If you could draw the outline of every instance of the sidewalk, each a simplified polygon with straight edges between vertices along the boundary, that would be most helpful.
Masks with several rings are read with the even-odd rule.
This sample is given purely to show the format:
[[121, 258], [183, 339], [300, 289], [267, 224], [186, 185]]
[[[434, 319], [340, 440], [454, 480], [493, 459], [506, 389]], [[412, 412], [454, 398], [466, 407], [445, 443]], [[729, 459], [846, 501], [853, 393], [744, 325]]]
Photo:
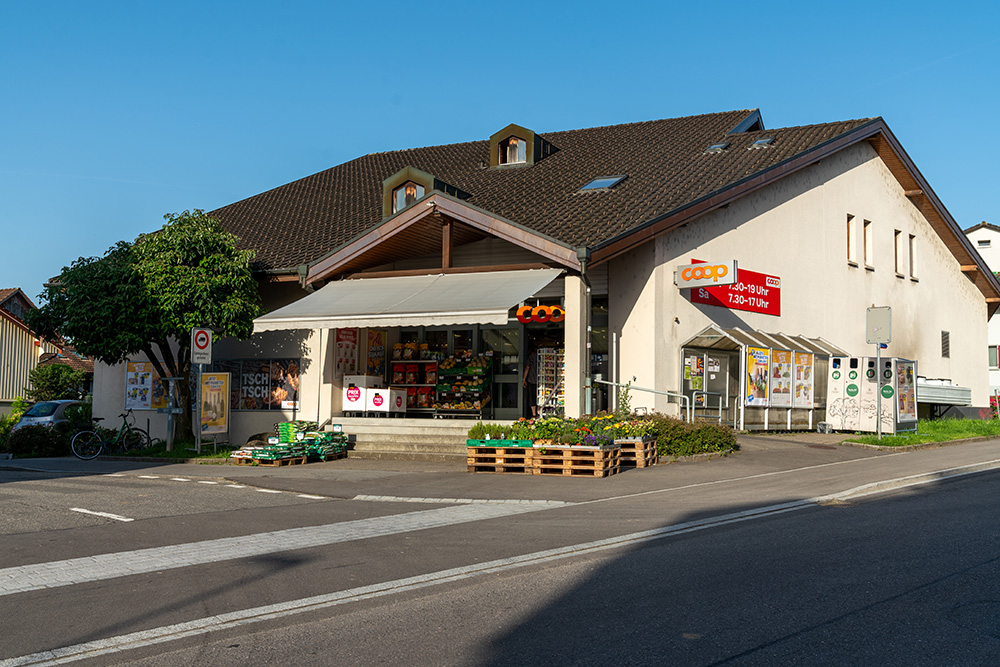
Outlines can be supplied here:
[[1000, 439], [958, 443], [927, 450], [901, 452], [866, 449], [837, 444], [845, 437], [837, 434], [795, 433], [778, 435], [739, 435], [741, 450], [726, 457], [667, 463], [644, 469], [628, 469], [606, 478], [468, 473], [464, 463], [352, 459], [278, 467], [199, 464], [163, 464], [107, 460], [81, 461], [73, 457], [0, 461], [0, 470], [16, 470], [48, 476], [102, 475], [115, 473], [144, 474], [205, 479], [222, 479], [264, 488], [344, 499], [359, 497], [387, 499], [539, 500], [578, 502], [671, 489], [692, 489], [752, 479], [773, 479], [774, 489], [791, 497], [814, 497], [871, 483], [985, 463], [987, 468], [1000, 467]]

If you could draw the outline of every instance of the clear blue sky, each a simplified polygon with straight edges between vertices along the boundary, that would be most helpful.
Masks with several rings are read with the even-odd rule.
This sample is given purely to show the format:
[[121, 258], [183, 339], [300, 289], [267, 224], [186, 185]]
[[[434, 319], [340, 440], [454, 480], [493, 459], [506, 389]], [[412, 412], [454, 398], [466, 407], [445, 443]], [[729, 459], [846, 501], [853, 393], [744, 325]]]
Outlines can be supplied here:
[[115, 243], [161, 227], [164, 214], [197, 208], [211, 210], [368, 153], [482, 139], [511, 122], [544, 132], [759, 107], [768, 128], [882, 116], [963, 229], [984, 220], [999, 223], [1000, 173], [992, 140], [1000, 106], [1000, 3], [764, 2], [377, 2], [104, 2], [0, 2], [0, 220], [3, 248], [0, 287], [20, 287], [34, 300], [44, 281], [80, 256], [100, 255]]

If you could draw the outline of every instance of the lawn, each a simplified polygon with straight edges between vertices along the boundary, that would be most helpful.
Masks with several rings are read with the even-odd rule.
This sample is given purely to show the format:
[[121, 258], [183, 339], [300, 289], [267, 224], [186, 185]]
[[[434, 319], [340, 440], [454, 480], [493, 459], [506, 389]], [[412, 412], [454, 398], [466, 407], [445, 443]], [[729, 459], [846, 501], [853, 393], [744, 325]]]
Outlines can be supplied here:
[[892, 435], [885, 435], [880, 439], [875, 435], [858, 435], [850, 437], [846, 441], [875, 445], [895, 447], [911, 445], [944, 442], [969, 438], [990, 437], [1000, 437], [1000, 420], [941, 419], [943, 420], [921, 420], [917, 422], [917, 428], [915, 433]]

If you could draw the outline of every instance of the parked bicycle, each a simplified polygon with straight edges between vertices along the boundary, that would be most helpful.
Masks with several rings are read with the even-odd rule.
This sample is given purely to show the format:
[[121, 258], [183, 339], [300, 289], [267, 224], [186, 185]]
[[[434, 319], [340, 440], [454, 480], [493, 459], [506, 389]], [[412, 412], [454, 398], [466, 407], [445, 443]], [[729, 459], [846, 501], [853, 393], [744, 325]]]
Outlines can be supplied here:
[[[122, 419], [122, 423], [114, 439], [107, 443], [98, 431], [79, 431], [73, 438], [71, 442], [71, 449], [74, 455], [83, 460], [93, 459], [100, 455], [105, 448], [116, 453], [123, 454], [149, 447], [151, 440], [145, 431], [134, 426], [128, 419], [132, 414], [132, 410], [130, 409], [118, 416]], [[92, 418], [95, 423], [100, 421], [104, 418]]]

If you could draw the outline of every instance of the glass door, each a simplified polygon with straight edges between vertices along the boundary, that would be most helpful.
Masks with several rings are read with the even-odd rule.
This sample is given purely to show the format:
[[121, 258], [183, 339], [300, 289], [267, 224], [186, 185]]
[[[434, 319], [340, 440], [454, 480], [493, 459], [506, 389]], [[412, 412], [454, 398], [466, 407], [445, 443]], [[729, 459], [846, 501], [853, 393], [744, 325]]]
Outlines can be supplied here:
[[481, 328], [481, 351], [493, 351], [493, 388], [492, 397], [494, 418], [516, 420], [522, 415], [521, 396], [521, 368], [519, 355], [520, 327], [515, 326], [507, 328]]

